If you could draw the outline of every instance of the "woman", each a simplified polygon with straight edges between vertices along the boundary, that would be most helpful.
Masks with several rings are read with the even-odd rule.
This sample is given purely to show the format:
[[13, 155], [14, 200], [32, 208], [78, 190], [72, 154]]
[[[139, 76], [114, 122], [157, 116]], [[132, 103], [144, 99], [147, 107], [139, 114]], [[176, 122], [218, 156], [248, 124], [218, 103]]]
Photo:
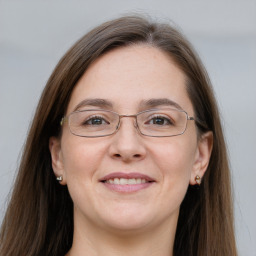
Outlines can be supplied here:
[[224, 255], [237, 256], [234, 235], [229, 170], [226, 150], [217, 107], [206, 71], [188, 41], [176, 30], [169, 25], [152, 23], [142, 17], [128, 16], [105, 23], [91, 31], [77, 42], [58, 63], [43, 92], [28, 137], [12, 197], [1, 230], [1, 255], [141, 255], [173, 255], [178, 256], [198, 255], [203, 256]]

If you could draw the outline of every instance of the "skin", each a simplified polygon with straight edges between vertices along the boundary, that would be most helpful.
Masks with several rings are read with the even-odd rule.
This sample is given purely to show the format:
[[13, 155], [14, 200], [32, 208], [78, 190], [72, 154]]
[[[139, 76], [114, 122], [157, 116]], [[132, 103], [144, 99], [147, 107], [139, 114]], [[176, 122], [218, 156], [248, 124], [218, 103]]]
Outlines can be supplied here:
[[[67, 185], [74, 204], [74, 237], [72, 247], [68, 255], [145, 255], [172, 255], [175, 234], [180, 205], [184, 197], [189, 184], [195, 185], [195, 175], [203, 176], [209, 161], [212, 144], [212, 136], [210, 132], [198, 138], [194, 121], [188, 121], [187, 129], [183, 135], [172, 137], [159, 138], [147, 137], [140, 134], [134, 126], [134, 118], [122, 118], [120, 130], [113, 135], [99, 138], [87, 138], [75, 136], [70, 133], [67, 123], [63, 127], [63, 133], [61, 139], [51, 138], [49, 144], [52, 157], [52, 165], [56, 176], [64, 176], [61, 185]], [[139, 45], [116, 49], [106, 54], [93, 63], [78, 82], [73, 92], [67, 110], [67, 114], [73, 112], [77, 105], [85, 99], [92, 98], [108, 99], [113, 105], [112, 110], [120, 114], [132, 115], [144, 110], [140, 107], [141, 100], [167, 98], [179, 104], [190, 116], [194, 116], [192, 104], [185, 89], [185, 75], [175, 64], [169, 56], [157, 49], [146, 45]], [[156, 182], [147, 188], [133, 193], [121, 193], [108, 189], [98, 180], [111, 172], [136, 172], [148, 175], [153, 178]], [[96, 107], [84, 106], [79, 109], [90, 109]]]

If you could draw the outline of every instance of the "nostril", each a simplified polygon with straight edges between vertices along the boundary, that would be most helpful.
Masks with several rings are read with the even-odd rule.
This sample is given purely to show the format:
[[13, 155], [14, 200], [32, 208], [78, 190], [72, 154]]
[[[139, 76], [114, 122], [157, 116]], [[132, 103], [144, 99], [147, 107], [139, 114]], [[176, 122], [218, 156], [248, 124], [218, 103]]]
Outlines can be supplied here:
[[140, 158], [142, 156], [139, 154], [135, 154], [134, 157], [136, 158]]
[[114, 157], [120, 158], [122, 156], [119, 154], [115, 154]]

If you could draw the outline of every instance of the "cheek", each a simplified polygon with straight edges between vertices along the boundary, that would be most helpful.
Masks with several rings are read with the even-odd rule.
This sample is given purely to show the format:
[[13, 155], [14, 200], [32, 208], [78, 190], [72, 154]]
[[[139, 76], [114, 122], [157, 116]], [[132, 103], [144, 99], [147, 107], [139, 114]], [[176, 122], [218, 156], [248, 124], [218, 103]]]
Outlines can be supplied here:
[[63, 140], [62, 146], [64, 150], [63, 153], [63, 160], [65, 176], [69, 192], [74, 204], [75, 208], [87, 213], [93, 217], [93, 213], [85, 206], [90, 205], [92, 209], [95, 204], [94, 199], [95, 194], [95, 186], [98, 182], [97, 171], [103, 158], [106, 153], [106, 146], [102, 143], [97, 141], [97, 139], [91, 140], [85, 138], [75, 137], [73, 136], [70, 140], [65, 138], [65, 141]]
[[196, 141], [188, 140], [180, 136], [175, 138], [170, 138], [168, 142], [157, 145], [154, 151], [151, 151], [152, 157], [154, 160], [154, 164], [159, 168], [161, 176], [164, 185], [162, 189], [170, 191], [176, 190], [176, 193], [185, 193], [187, 189], [191, 175], [191, 170], [192, 172], [195, 157]]
[[63, 142], [63, 149], [64, 147], [63, 156], [63, 160], [65, 172], [67, 178], [67, 182], [69, 182], [69, 179], [76, 179], [82, 182], [81, 177], [85, 183], [88, 179], [93, 180], [93, 175], [95, 171], [100, 163], [100, 159], [102, 158], [105, 153], [105, 147], [101, 143], [97, 143], [94, 138], [94, 141], [84, 138], [78, 137], [74, 137]]
[[182, 140], [178, 140], [178, 136], [175, 140], [169, 142], [157, 145], [157, 149], [156, 147], [154, 151], [150, 151], [154, 154], [154, 158], [156, 163], [162, 170], [164, 175], [182, 175], [185, 173], [190, 172], [193, 165], [195, 152], [195, 148], [188, 143], [184, 143]]
[[[170, 214], [178, 210], [183, 200], [186, 193], [188, 187], [194, 160], [194, 149], [181, 141], [174, 141], [161, 146], [154, 154], [155, 163], [158, 167], [160, 171], [162, 178], [161, 176], [162, 185], [160, 193], [162, 198], [160, 207], [167, 210], [165, 211]], [[160, 198], [160, 196], [157, 197]]]

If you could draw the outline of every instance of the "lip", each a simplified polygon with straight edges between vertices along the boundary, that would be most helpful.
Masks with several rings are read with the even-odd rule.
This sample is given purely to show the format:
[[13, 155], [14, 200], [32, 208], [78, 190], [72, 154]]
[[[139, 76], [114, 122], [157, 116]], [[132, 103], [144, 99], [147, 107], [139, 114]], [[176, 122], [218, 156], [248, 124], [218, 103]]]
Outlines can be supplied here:
[[137, 178], [145, 179], [147, 183], [148, 182], [155, 182], [155, 180], [151, 177], [147, 175], [139, 173], [133, 172], [129, 173], [117, 172], [113, 172], [115, 173], [111, 173], [103, 177], [98, 181], [103, 182], [110, 179], [118, 178], [133, 179], [139, 179]]
[[[151, 186], [155, 183], [155, 180], [149, 176], [144, 174], [138, 173], [133, 172], [131, 173], [113, 172], [115, 173], [111, 173], [103, 177], [99, 180], [106, 188], [111, 190], [112, 191], [123, 193], [130, 193], [139, 191], [147, 188]], [[116, 178], [122, 179], [120, 178], [129, 179], [143, 179], [147, 182], [146, 183], [134, 184], [127, 184], [123, 185], [117, 184], [111, 184], [106, 182], [106, 181], [111, 179], [115, 179]]]

